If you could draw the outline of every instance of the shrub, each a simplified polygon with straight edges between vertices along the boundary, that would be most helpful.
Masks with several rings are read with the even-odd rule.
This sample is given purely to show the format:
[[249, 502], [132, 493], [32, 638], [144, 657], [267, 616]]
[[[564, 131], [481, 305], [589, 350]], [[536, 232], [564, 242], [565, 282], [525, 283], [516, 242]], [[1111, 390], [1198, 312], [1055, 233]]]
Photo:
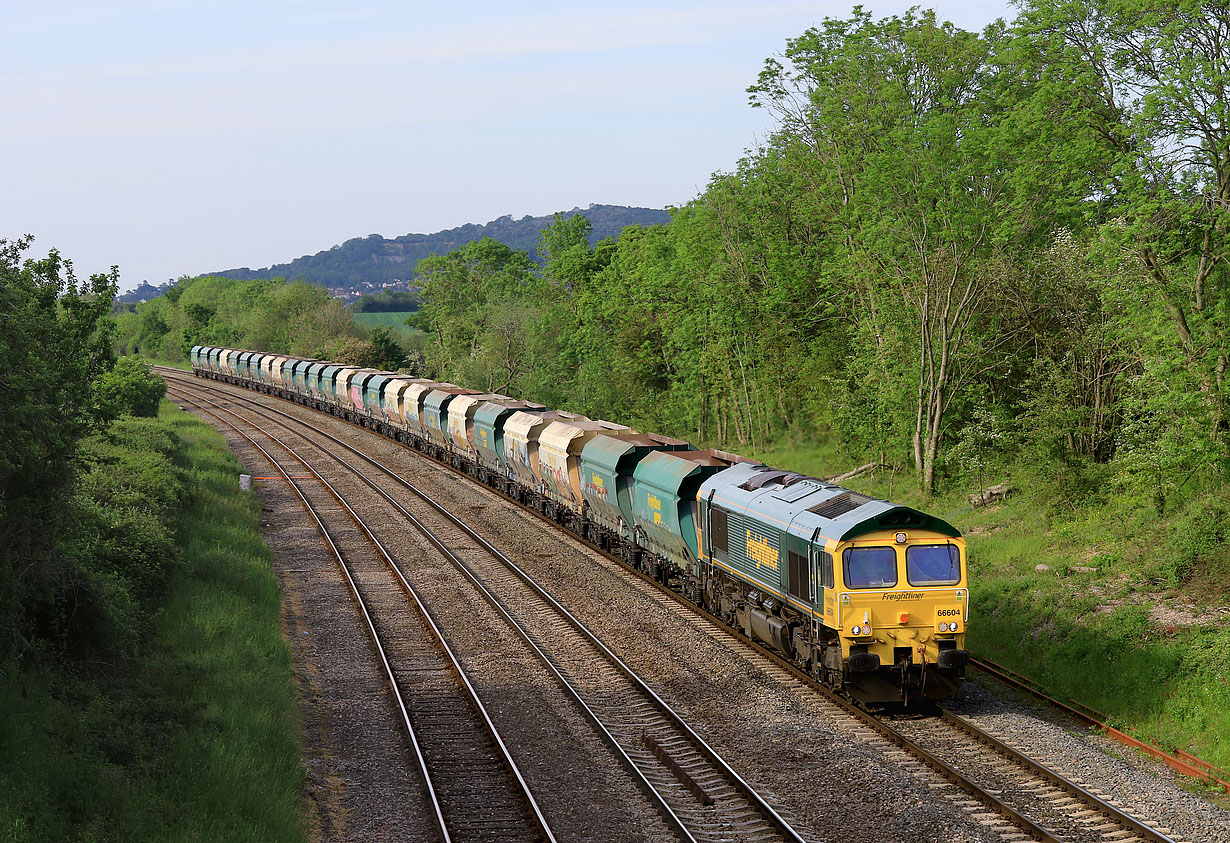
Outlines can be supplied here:
[[81, 466], [76, 493], [68, 504], [73, 513], [71, 528], [60, 538], [66, 572], [52, 594], [47, 594], [41, 611], [46, 635], [76, 657], [128, 651], [134, 648], [150, 618], [168, 576], [180, 557], [175, 544], [174, 524], [184, 492], [180, 473], [172, 461], [181, 447], [173, 433], [157, 420], [121, 417], [105, 431], [87, 439], [81, 447]]
[[1166, 542], [1158, 548], [1156, 575], [1169, 587], [1178, 587], [1186, 582], [1205, 565], [1224, 567], [1230, 530], [1227, 526], [1230, 510], [1224, 501], [1216, 497], [1208, 497], [1193, 502], [1182, 515], [1176, 518], [1166, 529]]
[[153, 373], [148, 364], [135, 357], [124, 357], [117, 361], [116, 365], [97, 380], [94, 390], [94, 403], [97, 411], [102, 418], [110, 420], [126, 415], [152, 417], [157, 415], [159, 403], [166, 392], [165, 380]]

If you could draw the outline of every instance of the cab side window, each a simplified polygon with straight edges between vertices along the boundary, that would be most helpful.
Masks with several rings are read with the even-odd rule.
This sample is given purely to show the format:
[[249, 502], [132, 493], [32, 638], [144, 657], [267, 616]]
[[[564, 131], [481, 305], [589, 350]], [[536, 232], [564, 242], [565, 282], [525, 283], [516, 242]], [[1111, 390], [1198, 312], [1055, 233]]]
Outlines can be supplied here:
[[819, 579], [822, 587], [831, 589], [835, 587], [833, 557], [828, 551], [819, 551]]
[[728, 544], [728, 515], [725, 510], [711, 506], [710, 511], [710, 540], [711, 550], [725, 554], [729, 553]]

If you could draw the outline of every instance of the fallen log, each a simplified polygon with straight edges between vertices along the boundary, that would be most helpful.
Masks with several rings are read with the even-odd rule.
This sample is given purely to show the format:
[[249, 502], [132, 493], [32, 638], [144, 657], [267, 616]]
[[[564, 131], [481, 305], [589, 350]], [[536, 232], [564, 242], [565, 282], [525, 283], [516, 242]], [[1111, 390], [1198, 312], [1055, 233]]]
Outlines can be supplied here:
[[868, 472], [876, 470], [880, 468], [888, 468], [889, 466], [879, 462], [872, 462], [842, 474], [823, 478], [826, 483], [838, 483], [861, 475]]

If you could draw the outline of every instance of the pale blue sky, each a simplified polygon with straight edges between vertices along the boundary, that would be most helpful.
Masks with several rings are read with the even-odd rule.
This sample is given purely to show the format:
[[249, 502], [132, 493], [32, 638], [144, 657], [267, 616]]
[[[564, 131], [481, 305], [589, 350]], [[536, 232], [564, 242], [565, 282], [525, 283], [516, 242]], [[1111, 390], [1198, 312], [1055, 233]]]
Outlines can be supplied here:
[[[767, 58], [824, 17], [846, 17], [853, 6], [834, 2], [709, 2], [532, 3], [296, 2], [289, 0], [120, 0], [79, 2], [0, 0], [0, 159], [4, 164], [0, 238], [35, 234], [34, 255], [55, 247], [74, 262], [79, 277], [119, 264], [122, 288], [238, 266], [262, 267], [318, 251], [355, 236], [427, 233], [505, 215], [539, 215], [596, 203], [660, 207], [685, 203], [702, 190], [714, 171], [727, 170], [770, 129], [768, 113], [748, 108], [746, 91]], [[1014, 14], [1006, 2], [950, 2], [937, 6], [940, 16], [970, 30]], [[879, 17], [902, 12], [907, 2], [864, 3]]]

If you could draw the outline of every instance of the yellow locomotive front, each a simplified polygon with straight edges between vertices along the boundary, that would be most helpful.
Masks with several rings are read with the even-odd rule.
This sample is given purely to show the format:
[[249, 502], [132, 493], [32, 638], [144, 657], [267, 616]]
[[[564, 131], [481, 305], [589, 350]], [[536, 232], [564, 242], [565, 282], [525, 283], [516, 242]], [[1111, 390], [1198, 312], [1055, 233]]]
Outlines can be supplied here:
[[887, 530], [863, 534], [853, 540], [830, 543], [829, 550], [837, 567], [831, 619], [839, 638], [847, 692], [865, 702], [908, 702], [913, 699], [940, 699], [953, 695], [962, 682], [968, 657], [964, 642], [969, 618], [964, 539], [924, 530]]

